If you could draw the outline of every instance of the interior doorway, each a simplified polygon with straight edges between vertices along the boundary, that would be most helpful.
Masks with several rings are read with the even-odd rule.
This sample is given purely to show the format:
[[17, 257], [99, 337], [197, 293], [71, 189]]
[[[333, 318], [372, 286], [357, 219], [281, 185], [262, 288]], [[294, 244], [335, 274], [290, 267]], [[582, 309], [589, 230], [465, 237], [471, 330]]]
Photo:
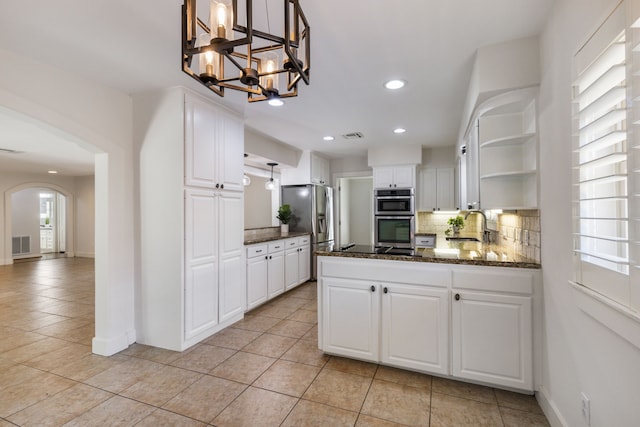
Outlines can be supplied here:
[[42, 189], [39, 193], [39, 200], [40, 252], [42, 254], [64, 254], [66, 251], [66, 197], [62, 194], [56, 191], [46, 189]]
[[336, 185], [338, 194], [337, 201], [338, 218], [337, 225], [337, 244], [343, 245], [352, 243], [366, 245], [373, 245], [373, 178], [370, 176], [353, 176], [351, 177], [343, 177], [337, 178]]
[[68, 209], [69, 197], [55, 188], [39, 186], [30, 186], [13, 192], [10, 197], [11, 221], [12, 259], [17, 260], [35, 258], [48, 258], [66, 256], [67, 248]]

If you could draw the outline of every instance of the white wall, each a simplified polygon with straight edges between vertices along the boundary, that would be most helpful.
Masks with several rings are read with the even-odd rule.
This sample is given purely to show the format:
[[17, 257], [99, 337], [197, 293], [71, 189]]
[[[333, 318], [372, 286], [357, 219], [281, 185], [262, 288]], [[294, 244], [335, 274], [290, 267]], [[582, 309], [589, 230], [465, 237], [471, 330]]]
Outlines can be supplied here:
[[355, 172], [367, 172], [372, 175], [372, 170], [367, 161], [367, 156], [351, 156], [347, 157], [341, 157], [330, 160], [330, 168], [333, 174], [339, 174]]
[[255, 175], [247, 174], [251, 179], [251, 184], [244, 187], [244, 229], [252, 228], [271, 227], [276, 213], [272, 208], [272, 191], [266, 190], [264, 184], [268, 178], [260, 177]]
[[94, 176], [87, 176], [85, 177], [78, 177], [75, 179], [76, 197], [76, 212], [75, 216], [76, 222], [76, 240], [75, 244], [76, 250], [76, 256], [85, 257], [95, 257], [95, 181]]
[[556, 425], [560, 422], [572, 427], [587, 426], [581, 414], [580, 392], [584, 392], [591, 399], [591, 426], [638, 426], [640, 421], [640, 350], [598, 323], [579, 309], [568, 282], [572, 277], [571, 166], [571, 68], [573, 55], [617, 4], [619, 0], [564, 0], [556, 2], [551, 17], [541, 38], [541, 58], [542, 70], [539, 106], [540, 153], [542, 256], [544, 291], [544, 336], [542, 386], [539, 401], [557, 410], [558, 420], [553, 415], [549, 417]]
[[[135, 257], [134, 208], [133, 202], [134, 186], [132, 136], [132, 100], [128, 95], [96, 84], [77, 75], [31, 60], [9, 51], [0, 49], [0, 107], [31, 118], [37, 124], [54, 128], [82, 146], [95, 153], [96, 163], [96, 222], [101, 225], [96, 231], [96, 314], [95, 318], [96, 334], [93, 340], [93, 352], [104, 355], [114, 354], [135, 341], [134, 316], [134, 261]], [[0, 249], [0, 259], [6, 259], [11, 246], [5, 243]], [[10, 242], [2, 229], [0, 237], [0, 242]]]

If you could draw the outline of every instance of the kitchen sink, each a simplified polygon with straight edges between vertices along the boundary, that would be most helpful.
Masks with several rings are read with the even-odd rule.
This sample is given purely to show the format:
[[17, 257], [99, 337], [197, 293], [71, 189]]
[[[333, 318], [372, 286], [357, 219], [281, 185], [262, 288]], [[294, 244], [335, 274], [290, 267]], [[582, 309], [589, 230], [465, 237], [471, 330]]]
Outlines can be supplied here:
[[452, 236], [454, 237], [446, 237], [446, 240], [449, 241], [470, 242], [480, 242], [480, 240], [474, 237], [458, 237]]

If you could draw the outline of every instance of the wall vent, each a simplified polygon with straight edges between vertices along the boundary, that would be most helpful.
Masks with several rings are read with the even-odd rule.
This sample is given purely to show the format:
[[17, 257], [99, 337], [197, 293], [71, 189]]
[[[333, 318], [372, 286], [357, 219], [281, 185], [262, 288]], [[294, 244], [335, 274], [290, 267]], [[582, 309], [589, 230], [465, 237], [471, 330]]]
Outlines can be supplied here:
[[27, 254], [31, 252], [30, 245], [31, 247], [31, 236], [12, 236], [12, 254], [15, 255]]
[[363, 133], [359, 132], [352, 132], [350, 133], [344, 134], [341, 136], [345, 139], [350, 140], [356, 140], [363, 139], [364, 137]]

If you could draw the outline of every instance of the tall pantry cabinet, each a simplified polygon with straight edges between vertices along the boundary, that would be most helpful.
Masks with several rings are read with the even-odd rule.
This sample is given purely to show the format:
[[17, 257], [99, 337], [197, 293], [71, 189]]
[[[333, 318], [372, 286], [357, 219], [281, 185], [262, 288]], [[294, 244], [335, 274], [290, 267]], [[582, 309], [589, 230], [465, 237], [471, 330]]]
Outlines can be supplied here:
[[165, 91], [139, 95], [134, 98], [135, 137], [139, 144], [140, 210], [140, 284], [136, 290], [137, 342], [178, 351], [184, 350], [243, 317], [246, 299], [245, 290], [243, 231], [243, 187], [242, 182], [244, 139], [243, 123], [236, 115], [182, 88], [173, 88]]

